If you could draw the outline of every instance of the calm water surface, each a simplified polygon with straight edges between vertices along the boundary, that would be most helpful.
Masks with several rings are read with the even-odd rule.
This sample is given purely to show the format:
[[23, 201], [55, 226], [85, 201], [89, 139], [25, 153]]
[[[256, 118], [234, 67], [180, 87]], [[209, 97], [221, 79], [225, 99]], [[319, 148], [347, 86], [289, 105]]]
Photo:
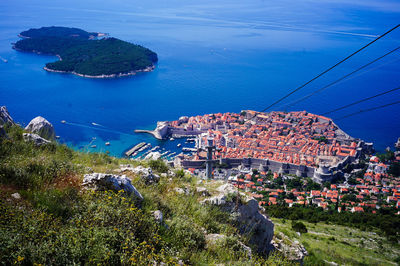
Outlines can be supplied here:
[[[272, 102], [346, 56], [400, 22], [400, 3], [396, 1], [332, 1], [288, 1], [260, 1], [256, 0], [242, 1], [134, 1], [122, 0], [103, 3], [96, 1], [42, 1], [15, 0], [0, 2], [0, 56], [7, 59], [9, 63], [0, 62], [0, 105], [6, 105], [15, 120], [25, 125], [35, 116], [40, 115], [52, 122], [62, 142], [91, 151], [109, 151], [117, 157], [131, 145], [144, 141], [173, 150], [179, 141], [173, 143], [156, 141], [147, 135], [133, 134], [134, 129], [153, 128], [158, 120], [174, 120], [183, 115], [193, 115], [217, 112], [239, 112], [244, 109], [262, 110]], [[42, 69], [46, 62], [55, 61], [55, 57], [16, 52], [11, 49], [11, 43], [18, 40], [17, 34], [26, 29], [52, 25], [77, 27], [90, 31], [108, 32], [112, 36], [148, 47], [159, 54], [159, 62], [155, 71], [127, 78], [100, 80], [87, 79], [66, 74], [48, 73]], [[365, 97], [400, 86], [400, 53], [397, 52], [349, 79], [288, 109], [321, 113]], [[376, 148], [381, 150], [392, 145], [400, 134], [399, 105], [390, 107], [336, 121], [350, 135], [374, 142]], [[290, 97], [283, 104], [289, 103], [334, 80], [375, 58], [400, 45], [400, 29], [309, 86]], [[400, 100], [400, 93], [396, 92], [331, 115], [334, 119], [362, 109]], [[96, 136], [96, 149], [87, 148], [92, 138]], [[283, 105], [273, 108], [277, 110], [288, 108]], [[103, 144], [107, 141], [112, 143], [108, 148]], [[68, 124], [61, 124], [60, 120], [67, 120]], [[92, 121], [102, 126], [92, 126]]]

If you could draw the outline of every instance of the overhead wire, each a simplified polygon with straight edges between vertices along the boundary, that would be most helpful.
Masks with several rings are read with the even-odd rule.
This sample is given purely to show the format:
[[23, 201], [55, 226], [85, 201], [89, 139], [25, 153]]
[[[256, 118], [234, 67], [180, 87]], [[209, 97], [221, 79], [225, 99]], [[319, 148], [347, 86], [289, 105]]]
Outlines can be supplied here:
[[366, 109], [355, 112], [348, 115], [343, 116], [335, 119], [335, 121], [350, 117], [356, 115], [357, 115], [361, 113], [372, 111], [383, 108], [397, 104], [400, 104], [400, 101], [396, 101], [391, 103], [382, 105], [379, 106]]
[[398, 47], [379, 57], [362, 66], [351, 72], [334, 81], [323, 87], [293, 102], [288, 104], [284, 105], [286, 109], [287, 108], [293, 106], [304, 100], [305, 100], [314, 95], [336, 84], [352, 75], [353, 75], [363, 69], [380, 60], [396, 51], [400, 49], [400, 46], [398, 46]]
[[344, 109], [358, 104], [372, 99], [389, 93], [400, 89], [400, 87], [398, 87], [375, 95], [373, 96], [368, 97], [354, 102], [343, 106], [332, 110], [324, 113], [321, 114], [324, 115], [325, 115], [339, 111]]
[[385, 36], [399, 27], [400, 27], [400, 23], [394, 27], [384, 33], [367, 44], [363, 46], [337, 63], [322, 72], [310, 80], [298, 87], [279, 99], [274, 102], [260, 112], [264, 112], [274, 106], [288, 97], [306, 86], [312, 82], [325, 74], [341, 64], [349, 59], [355, 55], [368, 47], [377, 41]]

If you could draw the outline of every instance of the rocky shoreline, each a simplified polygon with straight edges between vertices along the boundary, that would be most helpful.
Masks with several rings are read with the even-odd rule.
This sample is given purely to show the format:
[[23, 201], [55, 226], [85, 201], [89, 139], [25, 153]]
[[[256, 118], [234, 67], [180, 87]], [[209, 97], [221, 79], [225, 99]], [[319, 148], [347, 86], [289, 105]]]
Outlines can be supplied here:
[[61, 73], [77, 75], [78, 76], [88, 78], [97, 78], [95, 79], [104, 78], [115, 78], [129, 76], [136, 75], [137, 73], [144, 72], [150, 72], [154, 70], [155, 68], [155, 64], [144, 69], [133, 71], [125, 73], [114, 74], [108, 75], [102, 74], [104, 75], [87, 75], [75, 72], [76, 71], [64, 71], [56, 70], [45, 67], [43, 69], [49, 72]]

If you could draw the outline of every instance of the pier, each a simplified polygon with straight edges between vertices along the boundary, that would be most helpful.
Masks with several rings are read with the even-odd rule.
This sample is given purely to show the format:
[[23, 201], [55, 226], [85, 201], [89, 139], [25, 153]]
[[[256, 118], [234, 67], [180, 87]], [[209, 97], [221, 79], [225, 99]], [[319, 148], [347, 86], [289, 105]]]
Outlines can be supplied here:
[[125, 151], [125, 155], [129, 157], [130, 156], [134, 153], [140, 149], [145, 145], [147, 144], [144, 142], [142, 142], [136, 145], [133, 148], [129, 149], [126, 153]]

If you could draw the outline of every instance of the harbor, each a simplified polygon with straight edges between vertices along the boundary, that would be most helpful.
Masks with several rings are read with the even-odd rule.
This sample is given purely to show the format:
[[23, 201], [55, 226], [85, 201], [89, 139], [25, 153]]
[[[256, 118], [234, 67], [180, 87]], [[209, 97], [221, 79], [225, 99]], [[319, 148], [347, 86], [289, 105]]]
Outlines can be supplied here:
[[142, 142], [138, 144], [133, 147], [126, 152], [125, 151], [125, 155], [129, 157], [129, 156], [133, 155], [136, 151], [138, 151], [147, 144], [144, 142]]

